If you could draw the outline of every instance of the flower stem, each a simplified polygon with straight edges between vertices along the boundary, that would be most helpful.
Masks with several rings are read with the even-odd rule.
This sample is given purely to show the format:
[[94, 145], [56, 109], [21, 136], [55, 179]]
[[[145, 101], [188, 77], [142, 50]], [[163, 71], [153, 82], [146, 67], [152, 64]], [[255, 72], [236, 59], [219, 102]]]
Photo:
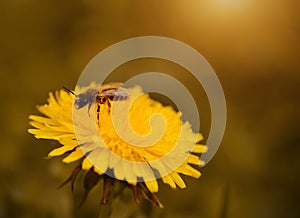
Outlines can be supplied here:
[[100, 218], [110, 218], [112, 213], [112, 208], [111, 204], [101, 204], [99, 214], [98, 218], [99, 217]]

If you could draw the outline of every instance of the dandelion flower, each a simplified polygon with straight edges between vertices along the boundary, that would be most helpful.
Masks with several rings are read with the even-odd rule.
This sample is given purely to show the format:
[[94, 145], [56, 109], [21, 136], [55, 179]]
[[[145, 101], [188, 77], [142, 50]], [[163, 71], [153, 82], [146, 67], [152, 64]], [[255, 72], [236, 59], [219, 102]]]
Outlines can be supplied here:
[[138, 86], [127, 89], [129, 97], [122, 100], [107, 98], [102, 101], [86, 102], [79, 102], [79, 97], [75, 93], [86, 93], [90, 90], [97, 90], [96, 94], [101, 93], [111, 85], [98, 87], [95, 83], [87, 87], [77, 87], [74, 92], [62, 90], [49, 94], [48, 104], [36, 107], [43, 116], [29, 115], [31, 129], [27, 130], [37, 138], [57, 140], [62, 146], [52, 150], [47, 156], [52, 157], [64, 155], [63, 162], [68, 163], [79, 161], [80, 165], [74, 169], [71, 175], [63, 184], [70, 182], [72, 190], [77, 176], [80, 171], [87, 170], [84, 180], [84, 192], [81, 204], [83, 203], [91, 189], [103, 178], [102, 204], [108, 202], [114, 183], [120, 181], [127, 184], [132, 190], [135, 201], [140, 204], [140, 196], [161, 208], [163, 206], [155, 194], [159, 189], [157, 180], [159, 179], [173, 188], [184, 188], [187, 186], [179, 174], [182, 174], [197, 178], [202, 174], [195, 168], [203, 163], [198, 155], [207, 151], [207, 146], [198, 143], [203, 139], [201, 134], [193, 132], [189, 123], [181, 121], [181, 113], [175, 111], [172, 107], [163, 105], [159, 102], [150, 98], [148, 94], [143, 93], [142, 89]]

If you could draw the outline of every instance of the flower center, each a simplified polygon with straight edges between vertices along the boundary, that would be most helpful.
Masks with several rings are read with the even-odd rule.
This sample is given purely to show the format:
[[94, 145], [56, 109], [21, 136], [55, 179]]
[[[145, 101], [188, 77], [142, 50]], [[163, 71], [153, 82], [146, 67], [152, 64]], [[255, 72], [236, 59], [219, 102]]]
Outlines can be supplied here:
[[[99, 133], [103, 141], [110, 150], [121, 158], [129, 161], [138, 162], [146, 162], [155, 160], [167, 155], [177, 144], [180, 139], [181, 127], [181, 123], [180, 114], [175, 112], [171, 107], [165, 107], [160, 103], [149, 98], [149, 95], [144, 94], [135, 98], [130, 104], [130, 100], [119, 102], [115, 101], [105, 102], [104, 104], [96, 103], [96, 110], [97, 122]], [[129, 103], [130, 107], [127, 114], [121, 113], [123, 107], [127, 107]], [[114, 106], [118, 105], [122, 107], [121, 110], [114, 111]], [[125, 139], [118, 134], [120, 130]], [[115, 112], [113, 115], [118, 119], [112, 119], [112, 113]], [[163, 118], [164, 123], [159, 119]], [[118, 131], [115, 130], [117, 125]], [[125, 125], [129, 122], [130, 125]]]

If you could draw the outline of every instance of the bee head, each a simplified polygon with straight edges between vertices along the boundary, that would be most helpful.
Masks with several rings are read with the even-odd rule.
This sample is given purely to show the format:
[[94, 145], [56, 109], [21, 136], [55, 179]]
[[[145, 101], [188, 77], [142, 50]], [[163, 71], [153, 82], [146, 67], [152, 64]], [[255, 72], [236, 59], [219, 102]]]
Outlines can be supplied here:
[[79, 109], [85, 106], [89, 103], [89, 101], [88, 97], [84, 94], [79, 94], [79, 95], [75, 97], [77, 97], [75, 101], [75, 105], [76, 109]]

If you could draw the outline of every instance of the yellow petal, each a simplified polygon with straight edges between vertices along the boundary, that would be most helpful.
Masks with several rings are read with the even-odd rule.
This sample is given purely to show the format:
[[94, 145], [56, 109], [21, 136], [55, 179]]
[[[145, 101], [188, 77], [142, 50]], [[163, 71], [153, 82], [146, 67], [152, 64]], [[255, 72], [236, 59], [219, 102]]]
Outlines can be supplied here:
[[89, 161], [100, 171], [98, 172], [102, 171], [106, 171], [108, 167], [109, 158], [109, 154], [111, 154], [105, 149], [101, 149], [99, 148], [92, 151], [91, 152], [88, 156]]
[[200, 165], [200, 158], [197, 156], [192, 154], [190, 155], [189, 155], [186, 161], [186, 162], [197, 165]]
[[127, 183], [128, 183], [135, 186], [137, 185], [137, 182], [133, 182], [127, 181]]
[[94, 170], [97, 174], [102, 175], [105, 173], [103, 172], [96, 167], [94, 167]]
[[61, 138], [58, 140], [60, 144], [67, 146], [69, 146], [75, 148], [78, 144], [77, 139], [76, 141], [75, 136], [74, 134], [70, 134], [69, 137], [65, 137]]
[[196, 144], [198, 145], [194, 145], [196, 146], [194, 147], [192, 152], [197, 153], [203, 153], [207, 152], [208, 149], [207, 146], [199, 144]]
[[204, 138], [202, 134], [200, 132], [197, 137], [197, 142], [199, 142], [203, 140]]
[[172, 189], [173, 187], [175, 190], [176, 186], [176, 185], [172, 178], [172, 177], [169, 176], [169, 175], [165, 175], [167, 176], [162, 177], [163, 182], [170, 185]]
[[63, 161], [65, 163], [70, 163], [75, 161], [78, 160], [84, 156], [84, 155], [81, 149], [79, 148], [77, 148], [77, 149], [61, 161]]
[[88, 170], [93, 166], [88, 159], [89, 158], [85, 158], [82, 163], [82, 169], [84, 170]]
[[51, 157], [63, 155], [64, 153], [73, 149], [75, 148], [72, 146], [61, 146], [61, 147], [54, 149], [48, 154], [48, 157]]
[[150, 181], [146, 181], [145, 183], [150, 192], [154, 193], [152, 192], [158, 192], [158, 185], [157, 180], [154, 180]]
[[35, 115], [31, 115], [30, 114], [29, 119], [40, 123], [46, 123], [50, 125], [56, 125], [59, 123], [54, 120], [53, 119], [40, 116]]
[[195, 178], [199, 178], [201, 175], [201, 173], [200, 172], [189, 165], [187, 164], [184, 165], [180, 167], [180, 168], [176, 170], [176, 172], [181, 173], [185, 175], [187, 175]]
[[69, 134], [65, 134], [61, 132], [54, 131], [48, 130], [32, 129], [28, 129], [28, 132], [32, 134], [37, 138], [40, 139], [40, 138], [47, 139], [52, 139], [57, 140], [68, 135]]
[[170, 175], [176, 184], [181, 188], [186, 188], [186, 186], [184, 182], [180, 176], [175, 172], [171, 173]]
[[133, 164], [129, 162], [124, 162], [122, 163], [123, 173], [124, 171], [126, 181], [135, 182], [137, 182], [137, 177], [133, 170], [132, 171], [133, 165]]

